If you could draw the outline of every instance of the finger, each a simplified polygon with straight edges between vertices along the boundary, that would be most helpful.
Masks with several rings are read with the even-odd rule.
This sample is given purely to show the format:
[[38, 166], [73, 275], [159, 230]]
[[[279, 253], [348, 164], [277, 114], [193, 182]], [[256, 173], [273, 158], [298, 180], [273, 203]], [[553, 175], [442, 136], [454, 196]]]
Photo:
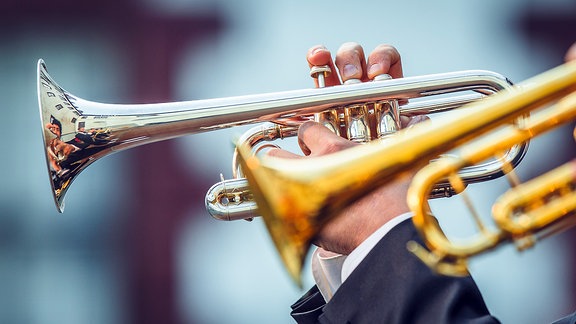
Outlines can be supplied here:
[[368, 58], [368, 66], [367, 75], [369, 79], [372, 79], [378, 75], [385, 74], [389, 74], [393, 78], [403, 78], [403, 73], [400, 53], [396, 48], [390, 45], [383, 44], [376, 47], [370, 54]]
[[408, 116], [404, 116], [402, 115], [401, 114], [400, 119], [401, 128], [406, 128], [410, 122], [412, 118]]
[[335, 62], [340, 74], [340, 76], [343, 82], [352, 79], [358, 79], [362, 81], [368, 81], [367, 74], [365, 73], [366, 69], [366, 61], [363, 48], [358, 44], [353, 42], [349, 42], [341, 45], [337, 52]]
[[[325, 77], [325, 85], [328, 86], [338, 85], [341, 84], [338, 74], [333, 61], [331, 55], [330, 51], [320, 44], [309, 49], [306, 56], [309, 66], [309, 67], [318, 66], [328, 65], [332, 71]], [[314, 78], [315, 86], [318, 87], [318, 82], [317, 78]]]
[[318, 156], [338, 151], [355, 145], [355, 144], [337, 135], [324, 126], [316, 122], [308, 121], [301, 125], [298, 132], [298, 142], [304, 154]]
[[424, 115], [418, 115], [413, 117], [401, 116], [401, 118], [402, 128], [406, 128], [412, 126], [430, 119], [428, 116]]
[[266, 153], [266, 156], [269, 156], [281, 158], [294, 159], [302, 158], [302, 156], [293, 153], [282, 149], [276, 148], [271, 148], [273, 149], [269, 149]]

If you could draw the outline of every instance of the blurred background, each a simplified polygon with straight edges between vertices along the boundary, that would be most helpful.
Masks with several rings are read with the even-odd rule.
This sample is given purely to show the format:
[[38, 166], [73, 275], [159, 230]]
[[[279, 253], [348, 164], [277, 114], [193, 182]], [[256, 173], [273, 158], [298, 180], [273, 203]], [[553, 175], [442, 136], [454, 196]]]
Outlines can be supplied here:
[[[102, 159], [83, 172], [67, 195], [66, 211], [59, 215], [52, 201], [43, 152], [36, 94], [36, 65], [39, 58], [44, 59], [52, 76], [61, 86], [84, 99], [113, 103], [158, 102], [200, 99], [298, 89], [313, 87], [305, 60], [306, 49], [320, 43], [335, 51], [343, 42], [355, 41], [364, 45], [367, 53], [380, 43], [391, 43], [401, 51], [405, 76], [473, 69], [493, 70], [517, 83], [561, 63], [566, 50], [576, 38], [576, 2], [570, 0], [452, 1], [362, 1], [102, 0], [98, 2], [17, 0], [3, 0], [0, 5], [0, 92], [4, 100], [0, 167], [3, 181], [0, 199], [0, 323], [292, 323], [288, 306], [304, 292], [293, 285], [273, 248], [261, 221], [218, 222], [204, 211], [203, 199], [207, 189], [223, 175], [231, 177], [232, 140], [244, 131], [241, 127], [195, 135], [136, 148]], [[547, 323], [576, 309], [574, 230], [554, 237], [519, 255], [511, 245], [472, 261], [472, 271], [491, 311], [505, 323]], [[527, 179], [576, 156], [570, 125], [532, 142], [528, 154], [518, 169], [521, 178]], [[468, 188], [487, 215], [493, 199], [506, 189], [503, 180]], [[449, 231], [458, 228], [459, 207], [450, 208], [450, 213]], [[432, 206], [445, 211], [449, 202], [436, 200]], [[311, 276], [305, 276], [305, 288], [312, 284]]]

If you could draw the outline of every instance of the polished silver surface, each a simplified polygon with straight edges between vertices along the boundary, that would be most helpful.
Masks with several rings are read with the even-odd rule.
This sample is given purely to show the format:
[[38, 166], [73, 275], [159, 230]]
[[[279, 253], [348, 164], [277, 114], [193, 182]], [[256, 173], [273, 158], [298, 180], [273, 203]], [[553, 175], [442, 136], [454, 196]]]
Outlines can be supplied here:
[[504, 77], [496, 73], [485, 71], [466, 71], [405, 78], [338, 86], [223, 98], [152, 104], [107, 104], [85, 100], [70, 93], [58, 85], [48, 73], [43, 59], [38, 61], [38, 96], [45, 151], [52, 193], [58, 210], [63, 211], [65, 194], [78, 174], [93, 162], [111, 153], [146, 144], [190, 134], [254, 123], [269, 122], [294, 128], [305, 120], [311, 119], [315, 113], [352, 105], [392, 100], [403, 100], [428, 97], [439, 94], [451, 94], [470, 90], [477, 93], [457, 96], [449, 100], [443, 99], [411, 103], [399, 109], [401, 114], [416, 114], [443, 111], [477, 99], [485, 94], [511, 88], [511, 83]]

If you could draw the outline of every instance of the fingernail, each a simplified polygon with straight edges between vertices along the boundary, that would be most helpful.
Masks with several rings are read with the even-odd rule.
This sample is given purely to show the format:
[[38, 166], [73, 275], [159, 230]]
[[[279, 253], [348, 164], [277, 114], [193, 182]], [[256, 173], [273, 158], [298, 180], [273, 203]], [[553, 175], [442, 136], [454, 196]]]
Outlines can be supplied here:
[[312, 51], [312, 55], [314, 55], [321, 51], [327, 50], [325, 49], [327, 48], [323, 46], [319, 46], [317, 47]]
[[373, 76], [380, 74], [382, 74], [382, 65], [378, 63], [375, 63], [370, 66], [368, 70], [368, 75]]
[[353, 77], [357, 75], [359, 71], [357, 67], [354, 65], [350, 64], [346, 64], [343, 68], [342, 75], [345, 79]]

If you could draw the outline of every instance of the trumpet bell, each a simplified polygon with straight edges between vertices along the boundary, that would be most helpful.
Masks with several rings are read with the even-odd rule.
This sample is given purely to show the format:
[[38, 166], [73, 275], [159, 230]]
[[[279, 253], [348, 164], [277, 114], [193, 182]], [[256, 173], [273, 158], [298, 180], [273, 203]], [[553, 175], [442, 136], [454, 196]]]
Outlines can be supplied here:
[[[75, 157], [80, 148], [80, 142], [86, 143], [79, 138], [83, 135], [76, 136], [82, 124], [79, 120], [82, 113], [78, 108], [74, 97], [59, 86], [48, 74], [44, 63], [41, 59], [38, 63], [38, 96], [40, 117], [42, 124], [42, 132], [45, 156], [54, 200], [58, 210], [62, 212], [64, 208], [64, 197], [76, 175], [86, 168], [95, 159], [91, 158], [85, 159]], [[99, 129], [98, 134], [86, 135], [96, 141], [100, 140], [99, 150], [104, 150], [114, 144], [113, 139], [107, 137], [105, 130]], [[79, 140], [75, 143], [75, 139]]]
[[[305, 207], [313, 205], [300, 204], [298, 208], [291, 209], [294, 203], [301, 203], [304, 197], [316, 197], [323, 194], [318, 188], [296, 181], [286, 181], [285, 174], [277, 169], [267, 168], [260, 166], [260, 161], [250, 153], [250, 149], [245, 146], [239, 146], [239, 163], [244, 170], [258, 168], [260, 172], [248, 172], [247, 178], [259, 212], [262, 217], [274, 244], [289, 274], [295, 283], [300, 287], [302, 286], [300, 272], [310, 244], [313, 237], [319, 230], [322, 223], [321, 215], [314, 215], [317, 217], [306, 217], [315, 211]], [[270, 217], [270, 215], [286, 215], [286, 218]], [[281, 200], [282, 203], [272, 204], [268, 202]]]

